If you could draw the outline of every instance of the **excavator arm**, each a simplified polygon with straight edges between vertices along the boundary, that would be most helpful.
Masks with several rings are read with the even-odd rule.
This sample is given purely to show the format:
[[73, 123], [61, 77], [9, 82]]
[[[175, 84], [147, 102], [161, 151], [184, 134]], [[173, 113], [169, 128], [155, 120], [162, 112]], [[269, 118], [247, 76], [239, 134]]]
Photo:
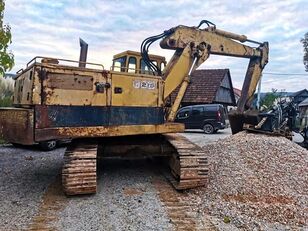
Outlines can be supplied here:
[[[200, 23], [198, 27], [178, 26], [164, 32], [160, 37], [162, 39], [160, 43], [161, 48], [176, 50], [173, 56], [162, 73], [165, 80], [164, 91], [164, 100], [166, 100], [175, 89], [180, 86], [178, 94], [167, 116], [167, 121], [174, 121], [176, 113], [189, 83], [190, 74], [204, 62], [205, 62], [210, 54], [236, 57], [249, 58], [250, 60], [244, 81], [242, 90], [242, 94], [238, 102], [238, 113], [241, 114], [249, 107], [258, 83], [260, 79], [262, 71], [268, 61], [268, 53], [269, 51], [267, 42], [261, 43], [247, 39], [247, 37], [218, 29], [210, 22], [205, 20]], [[258, 44], [258, 47], [251, 47], [243, 44], [243, 42], [249, 42]], [[208, 26], [202, 30], [200, 27], [205, 22]]]

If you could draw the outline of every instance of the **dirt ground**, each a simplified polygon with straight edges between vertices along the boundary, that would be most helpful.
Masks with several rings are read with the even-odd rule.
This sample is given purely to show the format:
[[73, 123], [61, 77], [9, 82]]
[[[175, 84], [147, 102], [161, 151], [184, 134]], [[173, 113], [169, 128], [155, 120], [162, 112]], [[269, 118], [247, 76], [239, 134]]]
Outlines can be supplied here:
[[[175, 191], [159, 170], [160, 166], [148, 160], [109, 160], [99, 164], [98, 181], [98, 194], [89, 196], [67, 197], [61, 191], [61, 173], [62, 159], [65, 148], [60, 148], [50, 152], [42, 152], [36, 148], [19, 149], [9, 145], [1, 145], [0, 150], [0, 230], [238, 230], [238, 228], [221, 217], [210, 216], [197, 208], [200, 203], [197, 198], [186, 200], [189, 196], [190, 191], [180, 192]], [[213, 135], [206, 135], [199, 131], [185, 132], [184, 136], [201, 146], [214, 142], [231, 134], [230, 128]]]

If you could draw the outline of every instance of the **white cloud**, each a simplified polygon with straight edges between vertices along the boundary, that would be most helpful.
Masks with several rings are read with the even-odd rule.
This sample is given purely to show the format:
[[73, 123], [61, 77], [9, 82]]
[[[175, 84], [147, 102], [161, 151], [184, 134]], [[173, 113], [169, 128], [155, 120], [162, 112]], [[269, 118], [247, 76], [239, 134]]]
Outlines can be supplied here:
[[[15, 55], [16, 61], [15, 71], [22, 67], [34, 56], [41, 55], [60, 57], [70, 59], [78, 59], [79, 49], [78, 38], [81, 37], [89, 43], [88, 61], [103, 63], [109, 69], [113, 55], [127, 49], [139, 51], [140, 45], [144, 38], [160, 33], [165, 30], [180, 24], [191, 26], [196, 25], [204, 18], [216, 23], [218, 28], [246, 35], [251, 39], [270, 42], [270, 61], [264, 72], [305, 73], [302, 61], [302, 46], [299, 41], [307, 30], [308, 13], [306, 0], [281, 1], [259, 0], [246, 1], [242, 0], [235, 1], [205, 1], [199, 0], [189, 1], [185, 0], [175, 1], [141, 1], [133, 0], [129, 1], [69, 0], [48, 1], [38, 0], [6, 0], [5, 22], [9, 22], [12, 28], [13, 38], [13, 43], [11, 47]], [[212, 56], [200, 68], [230, 68], [234, 86], [240, 88], [244, 78], [248, 61], [243, 59]], [[263, 89], [282, 88], [291, 91], [299, 90], [304, 87], [308, 88], [308, 80], [305, 76], [292, 78], [287, 76], [271, 77], [264, 75]], [[150, 52], [171, 57], [173, 52], [166, 50], [161, 50], [157, 44], [150, 48]]]

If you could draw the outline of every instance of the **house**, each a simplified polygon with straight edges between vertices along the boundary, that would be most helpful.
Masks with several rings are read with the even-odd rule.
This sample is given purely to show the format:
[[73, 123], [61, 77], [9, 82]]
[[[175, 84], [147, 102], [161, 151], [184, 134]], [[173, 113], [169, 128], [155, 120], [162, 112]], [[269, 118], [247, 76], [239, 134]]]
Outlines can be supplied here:
[[[200, 104], [207, 104], [218, 103], [224, 105], [225, 107], [230, 106], [235, 106], [236, 102], [235, 95], [233, 89], [231, 77], [229, 69], [203, 69], [194, 71], [191, 75], [191, 81], [183, 98], [180, 106], [184, 106]], [[178, 92], [178, 89], [171, 94], [171, 99], [173, 103]]]
[[241, 92], [242, 92], [240, 89], [234, 88], [233, 89], [235, 97], [235, 98], [236, 104], [241, 96]]
[[16, 76], [16, 74], [9, 73], [5, 73], [4, 78], [10, 78], [15, 80]]
[[298, 104], [299, 110], [299, 114], [300, 122], [301, 126], [308, 126], [308, 96], [307, 98]]
[[293, 101], [294, 103], [299, 105], [301, 102], [308, 98], [308, 91], [307, 89], [303, 89], [303, 90], [298, 91], [291, 94], [290, 97], [294, 98], [293, 99]]

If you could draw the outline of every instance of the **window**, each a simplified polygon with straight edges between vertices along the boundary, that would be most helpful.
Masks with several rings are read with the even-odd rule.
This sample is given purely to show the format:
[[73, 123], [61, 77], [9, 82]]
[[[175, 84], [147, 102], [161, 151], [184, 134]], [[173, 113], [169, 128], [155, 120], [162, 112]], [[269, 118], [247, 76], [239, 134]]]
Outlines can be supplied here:
[[161, 65], [161, 71], [163, 71], [166, 65], [165, 62], [162, 62]]
[[149, 68], [146, 64], [143, 59], [141, 59], [140, 64], [141, 74], [149, 74]]
[[128, 72], [131, 73], [136, 73], [136, 62], [137, 62], [135, 57], [129, 57], [128, 66]]
[[122, 57], [121, 57], [114, 60], [113, 65], [113, 71], [123, 72], [127, 71], [125, 70], [126, 68], [126, 56]]
[[203, 112], [203, 107], [193, 107], [192, 111], [192, 115], [201, 115]]
[[[154, 75], [153, 71], [150, 70], [150, 69], [146, 64], [142, 58], [140, 61], [140, 65], [141, 69], [140, 67], [141, 71], [141, 74], [145, 74]], [[153, 60], [150, 61], [154, 63], [153, 64], [157, 65], [157, 61]]]
[[185, 118], [188, 118], [190, 114], [190, 109], [185, 109], [181, 111], [177, 114], [177, 118], [183, 118], [181, 119]]
[[208, 111], [217, 111], [217, 106], [205, 106], [205, 110]]

